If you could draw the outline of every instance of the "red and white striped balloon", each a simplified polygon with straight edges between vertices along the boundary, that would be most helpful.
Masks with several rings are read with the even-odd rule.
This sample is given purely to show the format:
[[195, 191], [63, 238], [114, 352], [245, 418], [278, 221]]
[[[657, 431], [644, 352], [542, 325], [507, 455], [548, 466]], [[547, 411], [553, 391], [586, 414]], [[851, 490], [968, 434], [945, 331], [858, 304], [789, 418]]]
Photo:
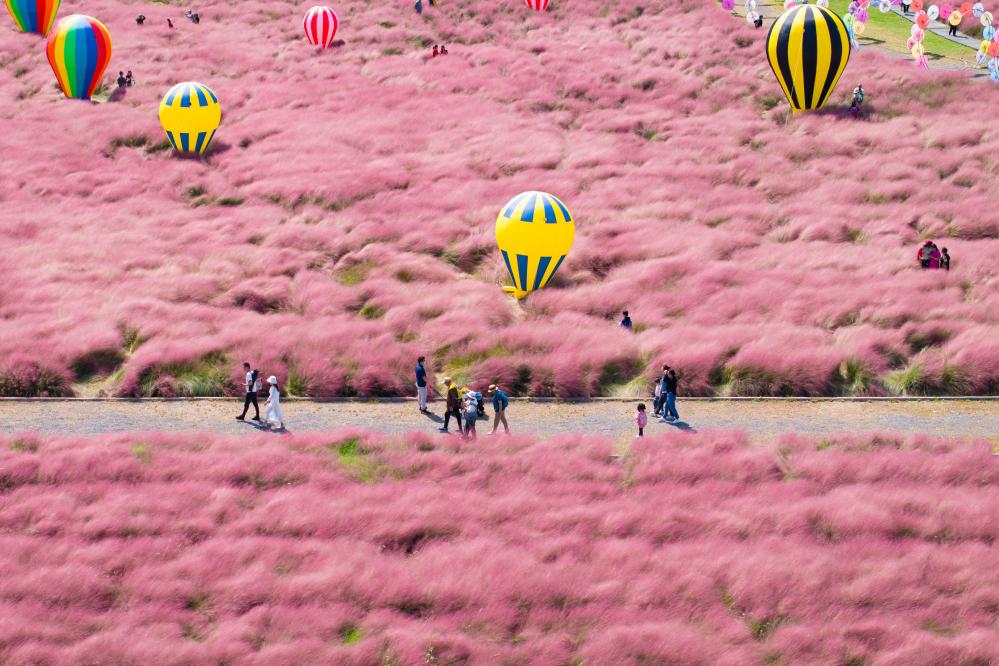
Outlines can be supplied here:
[[312, 45], [324, 48], [329, 48], [333, 41], [338, 27], [338, 20], [332, 8], [327, 6], [314, 6], [306, 13], [303, 24], [307, 38]]
[[525, 0], [527, 6], [532, 9], [539, 12], [547, 10], [551, 0]]

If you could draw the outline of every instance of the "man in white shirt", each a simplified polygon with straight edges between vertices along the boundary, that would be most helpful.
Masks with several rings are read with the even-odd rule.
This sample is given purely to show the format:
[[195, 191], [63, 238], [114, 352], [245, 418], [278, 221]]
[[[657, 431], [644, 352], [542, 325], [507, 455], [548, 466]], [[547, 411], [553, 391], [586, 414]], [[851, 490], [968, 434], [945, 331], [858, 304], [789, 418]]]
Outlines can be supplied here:
[[255, 416], [251, 419], [258, 422], [261, 422], [257, 398], [257, 392], [260, 387], [260, 383], [257, 371], [253, 370], [248, 362], [243, 363], [243, 369], [245, 373], [245, 392], [244, 408], [242, 414], [236, 417], [237, 420], [244, 420], [250, 404], [254, 406]]

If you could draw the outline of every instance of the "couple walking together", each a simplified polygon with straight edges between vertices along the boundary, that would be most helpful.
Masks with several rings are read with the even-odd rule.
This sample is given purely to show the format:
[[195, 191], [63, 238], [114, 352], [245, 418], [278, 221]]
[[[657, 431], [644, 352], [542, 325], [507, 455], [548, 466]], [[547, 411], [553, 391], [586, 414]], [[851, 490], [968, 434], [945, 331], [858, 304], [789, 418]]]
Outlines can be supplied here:
[[273, 375], [268, 378], [269, 390], [268, 398], [265, 404], [264, 421], [261, 421], [257, 399], [258, 393], [262, 388], [258, 370], [252, 369], [250, 363], [246, 362], [242, 366], [245, 374], [245, 395], [243, 413], [235, 418], [240, 421], [244, 421], [251, 403], [256, 413], [251, 419], [261, 424], [265, 422], [269, 425], [277, 423], [280, 429], [284, 429], [283, 415], [280, 408], [280, 393], [277, 378]]

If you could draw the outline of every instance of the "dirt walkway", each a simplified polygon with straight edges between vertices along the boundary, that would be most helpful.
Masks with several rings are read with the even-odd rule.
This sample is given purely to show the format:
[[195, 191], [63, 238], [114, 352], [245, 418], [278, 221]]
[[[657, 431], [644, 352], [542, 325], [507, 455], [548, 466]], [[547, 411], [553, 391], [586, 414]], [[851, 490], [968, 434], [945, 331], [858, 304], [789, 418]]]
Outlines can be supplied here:
[[[678, 406], [683, 422], [678, 426], [650, 422], [649, 434], [678, 428], [690, 430], [745, 430], [754, 441], [764, 441], [780, 433], [791, 431], [818, 435], [881, 432], [908, 434], [924, 433], [952, 437], [983, 437], [999, 444], [999, 401], [946, 400], [878, 401], [680, 400]], [[236, 400], [145, 401], [0, 400], [0, 430], [9, 433], [34, 431], [55, 434], [95, 434], [107, 432], [197, 432], [237, 435], [255, 431], [255, 425], [234, 420], [242, 404]], [[389, 432], [433, 430], [439, 426], [442, 403], [432, 405], [435, 416], [420, 415], [413, 402], [359, 402], [327, 403], [287, 400], [282, 405], [290, 432], [321, 431], [360, 427]], [[605, 401], [572, 403], [514, 401], [507, 412], [512, 428], [517, 432], [548, 436], [561, 433], [576, 432], [602, 434], [616, 439], [630, 437], [634, 432], [634, 402]], [[488, 432], [489, 423], [480, 419], [479, 433]]]

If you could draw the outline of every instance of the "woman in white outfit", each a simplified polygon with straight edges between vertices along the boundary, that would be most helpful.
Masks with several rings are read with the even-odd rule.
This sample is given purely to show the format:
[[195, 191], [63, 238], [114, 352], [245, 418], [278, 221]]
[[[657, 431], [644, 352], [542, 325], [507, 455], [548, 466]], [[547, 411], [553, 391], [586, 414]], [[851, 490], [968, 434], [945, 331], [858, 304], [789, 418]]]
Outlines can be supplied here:
[[280, 393], [277, 386], [277, 378], [274, 376], [270, 376], [267, 381], [270, 384], [269, 395], [265, 405], [264, 420], [269, 423], [278, 422], [280, 429], [284, 429], [283, 416], [280, 407]]

